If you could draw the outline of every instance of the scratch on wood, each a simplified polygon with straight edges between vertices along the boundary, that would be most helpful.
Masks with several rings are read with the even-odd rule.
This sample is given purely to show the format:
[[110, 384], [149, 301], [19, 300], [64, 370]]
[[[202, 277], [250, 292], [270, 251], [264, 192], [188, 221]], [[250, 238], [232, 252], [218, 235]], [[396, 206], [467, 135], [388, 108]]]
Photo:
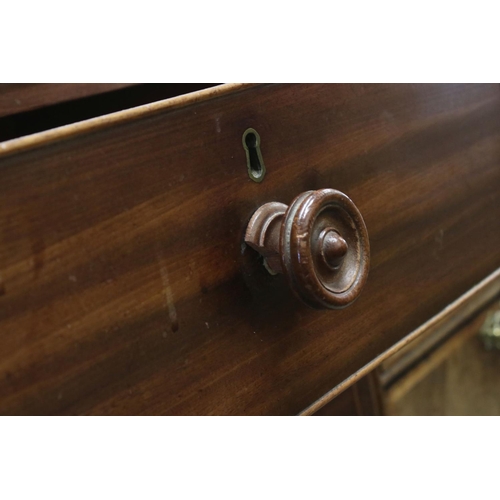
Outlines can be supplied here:
[[160, 251], [157, 251], [157, 255], [158, 261], [160, 265], [160, 270], [163, 286], [165, 297], [165, 303], [168, 313], [171, 326], [171, 330], [175, 333], [179, 328], [177, 313], [175, 308], [173, 296], [171, 288], [168, 277], [168, 272]]
[[33, 262], [34, 278], [37, 279], [44, 265], [44, 257], [45, 245], [42, 239], [36, 239], [32, 242]]

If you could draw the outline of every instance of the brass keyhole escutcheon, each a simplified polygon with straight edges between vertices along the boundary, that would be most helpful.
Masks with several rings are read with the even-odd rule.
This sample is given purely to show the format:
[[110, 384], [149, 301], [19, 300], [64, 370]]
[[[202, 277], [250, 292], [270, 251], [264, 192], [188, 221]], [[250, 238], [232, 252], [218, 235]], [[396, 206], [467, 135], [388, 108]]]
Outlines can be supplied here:
[[266, 171], [260, 147], [260, 137], [256, 130], [251, 127], [244, 132], [242, 140], [244, 149], [246, 154], [248, 174], [251, 180], [258, 183], [263, 181]]

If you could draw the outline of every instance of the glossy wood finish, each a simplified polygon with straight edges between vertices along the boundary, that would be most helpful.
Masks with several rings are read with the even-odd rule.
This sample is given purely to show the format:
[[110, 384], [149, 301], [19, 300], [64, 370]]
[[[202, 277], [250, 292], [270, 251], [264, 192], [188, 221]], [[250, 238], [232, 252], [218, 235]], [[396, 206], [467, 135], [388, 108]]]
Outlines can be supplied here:
[[[209, 98], [136, 110], [103, 125], [97, 121], [5, 145], [0, 160], [0, 413], [292, 414], [297, 413], [379, 355], [500, 266], [500, 197], [500, 88], [496, 85], [269, 85], [211, 94]], [[342, 311], [314, 311], [302, 305], [290, 292], [282, 276], [270, 276], [243, 243], [244, 229], [254, 211], [272, 199], [287, 204], [299, 193], [331, 186], [348, 194], [363, 215], [371, 239], [371, 275], [357, 303]], [[248, 127], [258, 131], [267, 175], [260, 185], [249, 179], [241, 136]]]

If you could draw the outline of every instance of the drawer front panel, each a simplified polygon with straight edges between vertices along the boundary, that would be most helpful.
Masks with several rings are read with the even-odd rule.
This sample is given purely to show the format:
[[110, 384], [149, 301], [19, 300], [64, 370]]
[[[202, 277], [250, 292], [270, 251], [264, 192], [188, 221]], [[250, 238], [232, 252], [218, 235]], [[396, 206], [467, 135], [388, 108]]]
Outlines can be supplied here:
[[[299, 411], [374, 358], [500, 266], [500, 88], [493, 85], [264, 85], [242, 89], [180, 107], [140, 112], [132, 120], [115, 119], [112, 126], [92, 127], [70, 136], [14, 152], [0, 152], [0, 413], [294, 414]], [[255, 210], [269, 200], [288, 204], [301, 192], [333, 187], [349, 195], [363, 215], [371, 242], [371, 270], [360, 299], [344, 310], [317, 311], [299, 303], [281, 276], [269, 276], [254, 251], [242, 244], [245, 227]], [[249, 179], [242, 136], [249, 127], [259, 132], [266, 176], [260, 184]]]

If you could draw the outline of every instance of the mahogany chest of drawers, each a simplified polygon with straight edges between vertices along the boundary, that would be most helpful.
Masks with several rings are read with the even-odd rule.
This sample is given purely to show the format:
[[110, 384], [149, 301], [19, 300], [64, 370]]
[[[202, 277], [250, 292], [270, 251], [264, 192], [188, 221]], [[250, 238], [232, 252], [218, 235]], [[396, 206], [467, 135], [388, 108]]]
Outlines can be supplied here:
[[[223, 85], [121, 111], [0, 143], [0, 414], [254, 414], [283, 415], [315, 412], [343, 389], [376, 366], [421, 327], [485, 279], [477, 290], [475, 308], [483, 305], [499, 292], [500, 242], [500, 87], [496, 85]], [[260, 253], [245, 242], [245, 232], [252, 216], [264, 204], [274, 201], [288, 207], [299, 194], [332, 188], [348, 195], [363, 218], [369, 242], [370, 263], [365, 285], [356, 300], [343, 309], [313, 308], [298, 297], [294, 279], [267, 271]], [[258, 140], [244, 142], [249, 132]]]

